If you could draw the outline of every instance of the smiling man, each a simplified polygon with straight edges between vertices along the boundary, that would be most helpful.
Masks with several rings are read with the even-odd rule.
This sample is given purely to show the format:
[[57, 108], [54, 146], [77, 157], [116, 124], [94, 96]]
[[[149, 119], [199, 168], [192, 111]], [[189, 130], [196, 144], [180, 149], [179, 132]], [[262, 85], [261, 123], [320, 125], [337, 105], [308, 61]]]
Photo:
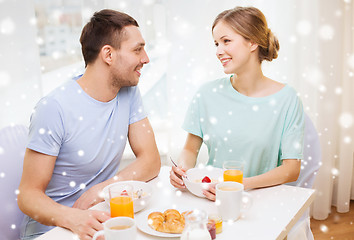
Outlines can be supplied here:
[[[26, 215], [22, 225], [21, 239], [33, 239], [46, 232], [54, 225], [66, 228], [77, 234], [80, 239], [91, 239], [95, 232], [104, 228], [101, 223], [110, 218], [109, 213], [88, 209], [103, 200], [100, 194], [104, 187], [116, 181], [133, 180], [147, 181], [157, 176], [161, 164], [152, 129], [143, 108], [141, 96], [137, 86], [143, 65], [148, 63], [149, 59], [144, 48], [145, 42], [139, 30], [137, 22], [129, 15], [112, 10], [103, 10], [95, 13], [83, 29], [80, 40], [86, 67], [84, 75], [67, 82], [39, 101], [31, 117], [29, 140], [25, 156], [23, 173], [19, 189], [18, 202], [20, 208]], [[127, 139], [136, 157], [135, 161], [117, 173]]]

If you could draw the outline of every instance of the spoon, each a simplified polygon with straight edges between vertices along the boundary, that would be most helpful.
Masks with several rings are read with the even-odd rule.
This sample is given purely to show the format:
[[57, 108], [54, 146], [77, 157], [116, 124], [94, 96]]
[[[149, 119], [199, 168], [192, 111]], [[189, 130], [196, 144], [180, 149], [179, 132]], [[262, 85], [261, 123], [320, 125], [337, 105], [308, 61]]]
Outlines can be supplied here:
[[137, 192], [137, 196], [139, 200], [141, 198], [143, 193], [143, 189], [139, 189]]
[[[177, 167], [177, 164], [173, 161], [171, 157], [170, 158], [170, 159], [174, 166]], [[183, 176], [181, 176], [189, 180], [187, 175]]]

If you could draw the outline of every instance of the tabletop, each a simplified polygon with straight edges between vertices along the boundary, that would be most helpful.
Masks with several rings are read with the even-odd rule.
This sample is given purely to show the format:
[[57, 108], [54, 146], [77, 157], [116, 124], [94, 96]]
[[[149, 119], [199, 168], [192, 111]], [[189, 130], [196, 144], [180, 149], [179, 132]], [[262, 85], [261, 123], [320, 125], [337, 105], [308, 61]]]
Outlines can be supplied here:
[[[216, 235], [216, 240], [223, 240], [232, 239], [236, 234], [241, 239], [283, 240], [287, 235], [291, 228], [298, 220], [314, 200], [316, 190], [285, 185], [277, 186], [247, 191], [252, 195], [253, 201], [252, 207], [236, 221], [232, 223], [223, 223], [223, 229], [222, 233]], [[149, 182], [153, 187], [154, 193], [150, 203], [141, 211], [134, 215], [137, 220], [141, 214], [143, 216], [152, 210], [161, 209], [161, 211], [171, 208], [186, 210], [192, 210], [196, 208], [204, 210], [209, 214], [217, 212], [215, 203], [204, 198], [197, 197], [185, 190], [179, 190], [174, 188], [169, 181], [169, 175], [170, 167], [163, 166], [158, 177]], [[57, 227], [36, 239], [39, 240], [64, 240], [79, 239], [71, 231]], [[138, 230], [137, 240], [145, 240], [180, 239], [178, 238], [167, 238], [150, 235]], [[92, 209], [103, 210], [109, 211], [109, 207], [106, 203], [102, 202], [93, 207]]]

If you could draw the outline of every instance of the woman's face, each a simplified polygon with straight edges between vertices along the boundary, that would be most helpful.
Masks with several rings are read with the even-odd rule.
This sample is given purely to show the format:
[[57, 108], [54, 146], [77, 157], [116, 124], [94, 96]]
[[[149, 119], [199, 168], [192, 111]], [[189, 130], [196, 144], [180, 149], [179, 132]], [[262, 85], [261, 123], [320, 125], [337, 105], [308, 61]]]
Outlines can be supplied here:
[[251, 54], [254, 49], [253, 44], [235, 31], [227, 24], [221, 21], [217, 23], [213, 30], [213, 36], [216, 48], [217, 48], [216, 53], [217, 58], [219, 59], [223, 67], [226, 74], [238, 74], [243, 71], [244, 71], [251, 58]]

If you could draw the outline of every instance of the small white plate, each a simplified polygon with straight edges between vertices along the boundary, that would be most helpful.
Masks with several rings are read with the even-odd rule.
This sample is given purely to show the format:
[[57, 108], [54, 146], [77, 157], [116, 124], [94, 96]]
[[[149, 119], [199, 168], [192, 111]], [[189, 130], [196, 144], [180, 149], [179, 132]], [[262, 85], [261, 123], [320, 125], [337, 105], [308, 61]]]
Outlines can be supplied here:
[[[153, 212], [163, 212], [169, 208], [165, 208], [164, 210], [158, 209], [153, 209], [144, 211], [139, 214], [134, 216], [138, 229], [147, 234], [160, 237], [168, 237], [166, 238], [180, 237], [181, 235], [182, 234], [166, 233], [156, 231], [149, 226], [148, 223], [148, 215]], [[185, 211], [186, 210], [180, 211], [179, 209], [175, 209], [177, 210], [181, 213]]]

